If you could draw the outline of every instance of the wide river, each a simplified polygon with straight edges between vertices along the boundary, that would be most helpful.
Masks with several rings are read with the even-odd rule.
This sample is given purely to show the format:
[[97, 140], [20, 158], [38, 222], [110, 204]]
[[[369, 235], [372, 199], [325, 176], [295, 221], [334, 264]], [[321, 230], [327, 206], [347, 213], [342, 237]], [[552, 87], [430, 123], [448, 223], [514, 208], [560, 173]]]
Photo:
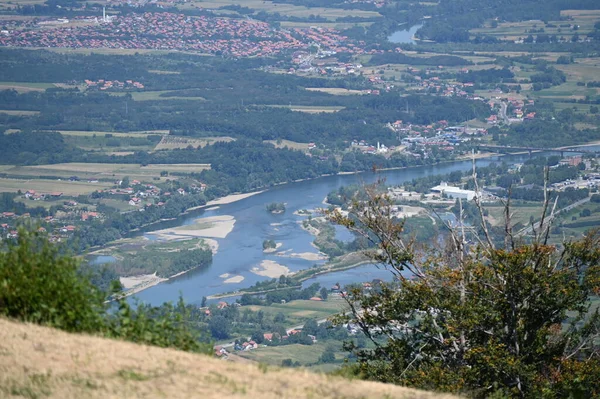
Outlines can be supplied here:
[[[199, 304], [203, 296], [232, 291], [249, 286], [267, 278], [252, 273], [251, 269], [260, 265], [263, 260], [272, 260], [288, 267], [293, 272], [325, 261], [309, 261], [263, 253], [262, 248], [263, 239], [271, 239], [282, 244], [280, 251], [290, 250], [295, 253], [311, 252], [316, 253], [316, 249], [311, 246], [314, 237], [300, 227], [299, 223], [305, 218], [292, 213], [297, 210], [323, 207], [323, 201], [328, 193], [342, 186], [357, 183], [371, 183], [380, 178], [385, 178], [387, 184], [397, 185], [415, 178], [431, 175], [447, 173], [458, 170], [464, 171], [472, 167], [472, 161], [458, 161], [438, 165], [416, 167], [375, 173], [371, 172], [352, 175], [339, 175], [277, 186], [257, 195], [209, 211], [203, 210], [195, 211], [180, 219], [152, 227], [156, 229], [191, 223], [195, 218], [222, 215], [232, 215], [236, 221], [232, 231], [225, 239], [217, 239], [219, 243], [218, 253], [214, 257], [211, 266], [203, 270], [195, 270], [143, 291], [136, 295], [141, 301], [156, 305], [169, 301], [176, 301], [181, 294], [186, 303]], [[319, 276], [307, 281], [305, 285], [316, 281], [327, 287], [336, 282], [343, 284], [359, 281], [369, 281], [375, 278], [390, 279], [390, 273], [373, 265], [365, 265], [352, 269]], [[513, 155], [500, 158], [495, 157], [477, 160], [477, 165], [485, 166], [492, 162], [504, 161], [510, 163], [523, 161], [528, 155]], [[275, 216], [265, 211], [265, 205], [272, 202], [286, 202], [287, 212]], [[226, 274], [244, 276], [242, 283], [226, 284], [220, 275]], [[340, 234], [339, 239], [348, 239], [349, 234], [344, 231]]]

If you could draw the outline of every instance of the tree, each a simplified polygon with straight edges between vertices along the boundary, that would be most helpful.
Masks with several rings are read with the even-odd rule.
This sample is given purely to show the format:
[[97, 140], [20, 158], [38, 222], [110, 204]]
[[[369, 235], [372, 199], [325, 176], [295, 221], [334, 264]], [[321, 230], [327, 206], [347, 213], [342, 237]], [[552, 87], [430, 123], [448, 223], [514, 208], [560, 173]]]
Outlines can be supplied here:
[[320, 291], [320, 295], [323, 300], [327, 300], [328, 296], [328, 292], [327, 288], [323, 287], [322, 287]]
[[202, 298], [202, 302], [200, 302], [200, 307], [202, 308], [206, 307], [206, 298], [204, 295]]
[[334, 349], [330, 346], [328, 346], [319, 358], [319, 363], [331, 363], [335, 361], [335, 353]]
[[106, 310], [103, 303], [107, 295], [95, 288], [89, 280], [78, 274], [78, 264], [76, 259], [62, 255], [56, 246], [51, 245], [44, 236], [22, 230], [16, 243], [8, 242], [0, 252], [0, 283], [3, 287], [0, 291], [0, 315], [21, 320], [50, 326], [72, 332], [96, 332], [105, 328], [104, 314]]
[[49, 244], [47, 236], [20, 229], [17, 242], [3, 242], [0, 246], [0, 316], [14, 318], [18, 320], [46, 325], [71, 332], [82, 332], [95, 334], [114, 339], [119, 339], [163, 347], [170, 347], [193, 352], [212, 353], [212, 343], [200, 343], [200, 331], [192, 328], [189, 322], [192, 318], [190, 309], [180, 300], [175, 306], [169, 303], [156, 307], [140, 304], [134, 309], [125, 297], [120, 297], [113, 291], [117, 309], [109, 309], [106, 300], [112, 293], [102, 292], [92, 284], [87, 274], [79, 271], [77, 259], [64, 254], [62, 249], [55, 244]]
[[264, 342], [264, 334], [262, 330], [260, 329], [258, 329], [254, 331], [251, 336], [251, 340], [255, 341], [258, 344], [260, 344]]
[[[525, 242], [514, 235], [510, 218], [510, 202], [506, 202], [504, 235], [492, 236], [484, 217], [482, 204], [475, 200], [481, 219], [480, 233], [472, 235], [463, 229], [450, 227], [443, 246], [422, 245], [406, 238], [402, 222], [390, 218], [392, 203], [388, 197], [370, 190], [368, 201], [353, 203], [351, 215], [345, 216], [336, 211], [328, 213], [330, 219], [369, 239], [374, 247], [367, 253], [373, 260], [382, 263], [398, 280], [393, 283], [383, 283], [379, 291], [365, 291], [360, 288], [351, 288], [345, 298], [352, 312], [336, 317], [336, 324], [351, 322], [358, 325], [374, 345], [374, 349], [359, 349], [351, 341], [344, 346], [357, 356], [356, 372], [366, 378], [434, 390], [461, 392], [480, 397], [495, 394], [518, 397], [566, 397], [583, 391], [588, 396], [600, 395], [600, 383], [595, 375], [600, 369], [598, 340], [600, 336], [600, 315], [598, 310], [589, 313], [588, 297], [600, 289], [600, 234], [592, 233], [577, 241], [564, 243], [559, 247], [548, 244], [548, 237], [555, 206], [545, 201], [539, 224], [533, 227], [531, 242]], [[563, 370], [577, 370], [574, 374]]]
[[318, 324], [316, 320], [312, 319], [309, 319], [305, 324], [302, 329], [303, 333], [307, 334], [316, 335], [318, 328]]
[[231, 326], [231, 322], [223, 316], [216, 316], [211, 318], [209, 322], [209, 328], [213, 337], [217, 339], [224, 339], [229, 338]]
[[281, 312], [278, 312], [273, 319], [274, 323], [281, 323], [279, 324], [285, 323], [286, 319], [285, 314]]

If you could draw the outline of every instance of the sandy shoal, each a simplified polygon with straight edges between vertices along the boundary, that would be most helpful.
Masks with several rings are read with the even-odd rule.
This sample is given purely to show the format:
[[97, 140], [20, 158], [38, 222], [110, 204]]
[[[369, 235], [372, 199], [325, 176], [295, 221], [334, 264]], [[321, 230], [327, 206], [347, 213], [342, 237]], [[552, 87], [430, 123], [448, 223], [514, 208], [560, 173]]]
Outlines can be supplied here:
[[256, 191], [258, 192], [254, 192], [242, 194], [236, 194], [228, 195], [224, 197], [214, 200], [207, 202], [206, 206], [211, 206], [228, 204], [231, 203], [250, 197], [254, 195], [262, 193], [264, 191]]
[[277, 278], [283, 275], [287, 275], [290, 273], [289, 268], [274, 261], [270, 260], [263, 260], [260, 265], [260, 267], [255, 267], [251, 269], [252, 273], [262, 276], [273, 278]]
[[227, 278], [223, 282], [223, 283], [228, 284], [235, 283], [239, 283], [243, 281], [245, 279], [244, 276], [238, 275]]
[[316, 253], [312, 252], [294, 253], [290, 248], [289, 250], [277, 252], [275, 255], [281, 257], [293, 258], [297, 258], [309, 261], [313, 261], [324, 260], [328, 259], [327, 255], [321, 252]]
[[163, 281], [166, 281], [167, 279], [159, 277], [155, 274], [140, 275], [136, 276], [124, 277], [119, 278], [121, 284], [126, 290], [135, 289], [136, 292], [142, 291], [141, 290], [157, 284]]
[[151, 234], [156, 236], [159, 240], [167, 240], [182, 239], [187, 237], [200, 238], [206, 237], [219, 238], [224, 238], [233, 230], [235, 222], [235, 217], [228, 215], [223, 215], [204, 218], [199, 218], [194, 221], [194, 224], [175, 227], [175, 228], [164, 229], [153, 232]]
[[262, 251], [265, 253], [272, 253], [277, 251], [283, 244], [284, 243], [276, 243], [276, 247], [274, 248], [267, 248]]
[[328, 259], [328, 257], [321, 253], [306, 252], [302, 253], [292, 253], [287, 256], [294, 258], [297, 258], [310, 261], [315, 261]]

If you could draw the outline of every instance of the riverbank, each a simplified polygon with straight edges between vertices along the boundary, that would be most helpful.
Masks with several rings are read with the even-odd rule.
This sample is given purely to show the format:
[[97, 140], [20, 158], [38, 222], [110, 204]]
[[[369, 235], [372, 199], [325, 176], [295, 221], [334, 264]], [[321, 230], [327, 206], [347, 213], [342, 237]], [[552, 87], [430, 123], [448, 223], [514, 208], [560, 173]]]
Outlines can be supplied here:
[[233, 230], [235, 223], [235, 217], [228, 215], [222, 215], [195, 219], [193, 224], [155, 231], [147, 234], [154, 236], [157, 240], [162, 241], [176, 240], [190, 238], [204, 238], [208, 237], [213, 238], [226, 238], [229, 233]]
[[[236, 238], [227, 237], [228, 241], [220, 242], [228, 244], [220, 250], [228, 254], [220, 254], [212, 267], [198, 279], [195, 275], [193, 286], [183, 279], [165, 287], [154, 289], [140, 297], [149, 302], [156, 301], [171, 300], [179, 290], [185, 292], [186, 300], [199, 301], [202, 296], [215, 295], [227, 290], [227, 286], [218, 275], [228, 272], [232, 274], [224, 280], [243, 274], [245, 280], [237, 286], [230, 286], [230, 290], [236, 290], [268, 279], [250, 272], [253, 267], [258, 267], [264, 258], [269, 258], [286, 266], [286, 260], [269, 255], [264, 257], [259, 243], [265, 238], [284, 241], [283, 249], [290, 248], [300, 249], [300, 241], [303, 246], [311, 239], [305, 234], [288, 225], [304, 218], [295, 218], [286, 216], [275, 219], [283, 224], [275, 229], [269, 226], [274, 220], [269, 217], [263, 217], [265, 204], [274, 201], [285, 201], [290, 203], [290, 210], [313, 209], [320, 206], [318, 202], [329, 192], [340, 185], [346, 185], [362, 180], [369, 182], [380, 177], [377, 173], [368, 173], [362, 178], [346, 178], [335, 176], [329, 179], [314, 178], [312, 183], [295, 185], [288, 184], [285, 190], [273, 186], [273, 195], [263, 195], [246, 201], [239, 205], [222, 207], [218, 214], [222, 213], [232, 215], [237, 219], [236, 228], [231, 234]], [[432, 168], [432, 164], [414, 167], [404, 167], [394, 168], [394, 172], [382, 174], [391, 182], [399, 182], [426, 174], [444, 173], [448, 169], [469, 169], [470, 161], [449, 161], [438, 163], [440, 167]], [[363, 260], [353, 265], [337, 266], [335, 270], [319, 270], [319, 275], [351, 268], [368, 262]], [[495, 158], [495, 154], [487, 153], [478, 156], [492, 159], [479, 163], [483, 165], [494, 162], [502, 156]], [[176, 223], [188, 223], [202, 211], [179, 219]], [[294, 262], [294, 269], [310, 269], [310, 265], [297, 267], [298, 261], [288, 260], [290, 266]], [[299, 252], [312, 251], [303, 247]], [[406, 170], [406, 172], [395, 172], [397, 170]], [[320, 231], [322, 226], [315, 225]], [[237, 196], [229, 199], [241, 199]], [[351, 174], [363, 173], [358, 171]], [[336, 275], [329, 278], [335, 279]]]
[[[245, 294], [256, 295], [260, 295], [281, 290], [293, 288], [300, 288], [302, 283], [305, 281], [318, 276], [347, 270], [368, 264], [373, 263], [373, 261], [360, 252], [352, 252], [341, 256], [337, 259], [324, 265], [302, 270], [289, 274], [288, 277], [291, 277], [294, 283], [283, 288], [269, 288], [258, 291], [252, 291], [250, 287], [232, 292], [228, 292], [220, 294], [209, 295], [206, 299], [219, 299], [239, 296]], [[274, 278], [280, 277], [276, 275]]]

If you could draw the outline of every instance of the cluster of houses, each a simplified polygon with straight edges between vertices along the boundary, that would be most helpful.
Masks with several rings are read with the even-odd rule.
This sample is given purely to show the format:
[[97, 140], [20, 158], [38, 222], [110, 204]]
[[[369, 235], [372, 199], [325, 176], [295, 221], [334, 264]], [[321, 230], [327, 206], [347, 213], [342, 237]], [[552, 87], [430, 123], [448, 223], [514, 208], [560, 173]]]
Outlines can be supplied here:
[[533, 99], [525, 100], [511, 98], [507, 98], [509, 110], [511, 111], [511, 116], [519, 120], [530, 120], [535, 118], [536, 112], [528, 112], [524, 109], [528, 106], [532, 106], [536, 104]]
[[344, 3], [347, 4], [370, 4], [375, 6], [376, 8], [380, 8], [386, 5], [389, 2], [386, 0], [345, 0]]
[[396, 150], [395, 146], [388, 147], [381, 143], [377, 142], [376, 146], [373, 146], [364, 140], [353, 140], [350, 147], [359, 149], [361, 152], [371, 154], [387, 154], [388, 152], [392, 152]]
[[[48, 216], [43, 219], [43, 222], [46, 227], [39, 227], [37, 231], [40, 233], [48, 233], [47, 227], [52, 224], [56, 225], [51, 230], [49, 237], [48, 236], [50, 242], [61, 242], [62, 240], [67, 238], [77, 230], [77, 226], [70, 224], [64, 224], [65, 220], [70, 218], [74, 215], [68, 214], [64, 214], [63, 217], [58, 217]], [[13, 221], [30, 217], [30, 213], [25, 213], [21, 215], [17, 215], [13, 212], [4, 212], [0, 214], [0, 220], [3, 220], [0, 224], [0, 240], [5, 239], [17, 239], [19, 235], [16, 225]], [[96, 212], [89, 212], [95, 216], [86, 215], [84, 220], [87, 220], [92, 217], [100, 217]], [[85, 212], [81, 214], [82, 219], [84, 214]]]
[[[125, 195], [129, 196], [128, 204], [132, 206], [150, 206], [154, 205], [159, 206], [164, 206], [166, 202], [160, 201], [155, 203], [147, 200], [162, 197], [169, 197], [174, 194], [181, 195], [186, 195], [189, 193], [183, 188], [179, 188], [174, 191], [174, 193], [168, 192], [162, 192], [162, 190], [156, 186], [151, 184], [143, 184], [137, 180], [131, 180], [131, 187], [120, 187], [124, 181], [120, 180], [115, 182], [117, 188], [112, 188], [103, 190], [104, 193], [111, 195]], [[206, 190], [207, 185], [203, 183], [193, 184], [189, 188], [191, 192], [202, 192]]]
[[481, 134], [487, 134], [486, 129], [469, 129], [464, 126], [450, 126], [446, 120], [441, 120], [434, 124], [426, 125], [420, 125], [404, 123], [401, 119], [387, 125], [397, 133], [402, 145], [408, 147], [412, 146], [421, 147], [430, 147], [435, 146], [442, 150], [449, 151], [454, 150], [454, 147], [472, 139], [466, 135]]
[[61, 197], [62, 197], [63, 193], [61, 192], [42, 193], [38, 193], [34, 190], [27, 190], [23, 196], [25, 198], [29, 200], [40, 201], [40, 200], [53, 199], [57, 199]]
[[211, 54], [226, 54], [236, 57], [262, 57], [274, 55], [283, 51], [303, 49], [314, 43], [327, 50], [334, 52], [362, 52], [360, 43], [350, 40], [333, 29], [317, 27], [285, 29], [275, 29], [268, 23], [246, 19], [236, 19], [220, 17], [202, 16], [192, 18], [181, 14], [167, 12], [138, 14], [133, 13], [112, 18], [112, 24], [83, 23], [76, 26], [59, 26], [43, 29], [32, 26], [23, 25], [0, 36], [0, 46], [25, 47], [98, 48], [133, 49], [145, 49], [195, 51]]
[[106, 80], [102, 79], [95, 81], [85, 79], [84, 82], [87, 89], [98, 89], [103, 91], [113, 89], [142, 89], [145, 87], [142, 83], [135, 81], [131, 80], [127, 80], [123, 82], [116, 80]]

